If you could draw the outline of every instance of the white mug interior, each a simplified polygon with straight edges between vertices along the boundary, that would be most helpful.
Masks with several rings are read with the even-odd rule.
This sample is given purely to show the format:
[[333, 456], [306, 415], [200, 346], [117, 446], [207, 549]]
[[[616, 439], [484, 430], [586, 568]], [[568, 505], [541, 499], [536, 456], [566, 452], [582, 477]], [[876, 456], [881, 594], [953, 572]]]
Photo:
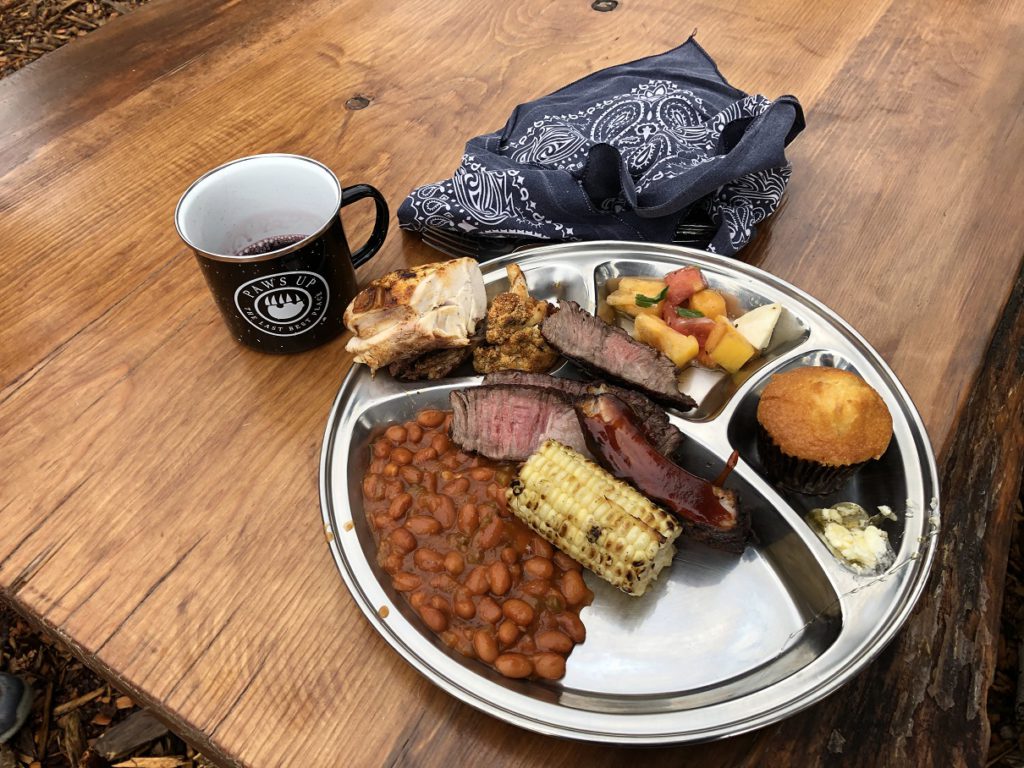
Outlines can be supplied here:
[[208, 172], [190, 186], [179, 201], [175, 215], [176, 226], [182, 239], [196, 250], [218, 258], [243, 261], [252, 257], [238, 257], [238, 252], [259, 240], [285, 235], [315, 236], [327, 227], [338, 214], [341, 202], [341, 186], [337, 178], [327, 167], [312, 159], [296, 155], [268, 154], [252, 156], [233, 161]]

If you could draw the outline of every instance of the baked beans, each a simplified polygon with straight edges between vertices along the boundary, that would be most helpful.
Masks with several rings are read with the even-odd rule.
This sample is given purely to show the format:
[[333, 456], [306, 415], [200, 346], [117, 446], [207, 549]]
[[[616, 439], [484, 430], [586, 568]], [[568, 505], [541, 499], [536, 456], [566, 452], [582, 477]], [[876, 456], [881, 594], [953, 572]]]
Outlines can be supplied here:
[[377, 562], [390, 575], [394, 589], [404, 595], [423, 622], [449, 646], [492, 667], [508, 677], [558, 680], [565, 675], [565, 662], [575, 644], [583, 642], [586, 633], [578, 612], [594, 598], [581, 577], [581, 565], [557, 550], [512, 515], [505, 502], [505, 491], [514, 475], [514, 465], [464, 453], [448, 437], [451, 413], [432, 409], [420, 411], [412, 421], [387, 425], [371, 447], [371, 462], [362, 484], [364, 509], [378, 545]]

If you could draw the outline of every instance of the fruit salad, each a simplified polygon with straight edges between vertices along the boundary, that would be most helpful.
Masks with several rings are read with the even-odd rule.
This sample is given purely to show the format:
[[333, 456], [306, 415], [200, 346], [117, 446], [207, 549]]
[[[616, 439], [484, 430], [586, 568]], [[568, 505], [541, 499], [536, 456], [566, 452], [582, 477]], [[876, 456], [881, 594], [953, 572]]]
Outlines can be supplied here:
[[606, 302], [616, 313], [633, 319], [633, 337], [661, 351], [679, 368], [694, 363], [735, 373], [768, 347], [776, 324], [782, 312], [782, 306], [776, 303], [761, 306], [734, 318], [729, 316], [729, 302], [725, 293], [710, 288], [699, 267], [687, 266], [667, 274], [663, 279], [632, 277], [621, 277], [616, 290], [607, 296]]

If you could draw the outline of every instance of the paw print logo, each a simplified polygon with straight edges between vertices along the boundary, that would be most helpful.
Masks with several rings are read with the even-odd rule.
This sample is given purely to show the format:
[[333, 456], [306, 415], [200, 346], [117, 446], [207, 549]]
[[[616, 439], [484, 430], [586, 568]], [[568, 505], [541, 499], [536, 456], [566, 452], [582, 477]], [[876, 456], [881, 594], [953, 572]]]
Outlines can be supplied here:
[[263, 312], [272, 319], [281, 322], [295, 320], [309, 306], [308, 297], [296, 292], [282, 291], [266, 297], [263, 302]]
[[306, 271], [291, 271], [252, 279], [241, 285], [235, 291], [235, 304], [240, 315], [252, 326], [267, 334], [274, 336], [292, 336], [309, 331], [324, 319], [330, 299], [330, 293], [327, 283], [321, 275]]

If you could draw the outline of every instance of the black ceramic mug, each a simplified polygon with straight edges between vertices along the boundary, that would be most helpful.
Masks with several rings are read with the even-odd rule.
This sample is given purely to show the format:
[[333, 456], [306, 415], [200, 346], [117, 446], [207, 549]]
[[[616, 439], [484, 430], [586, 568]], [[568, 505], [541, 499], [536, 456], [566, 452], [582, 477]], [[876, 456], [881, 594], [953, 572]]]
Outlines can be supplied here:
[[[335, 337], [343, 331], [343, 312], [358, 290], [354, 270], [379, 250], [388, 231], [388, 206], [379, 191], [365, 183], [343, 188], [335, 175], [323, 164], [300, 155], [268, 154], [242, 158], [213, 169], [194, 182], [181, 197], [174, 216], [179, 236], [191, 247], [227, 325], [236, 340], [265, 353], [292, 353], [306, 351]], [[377, 209], [373, 232], [366, 244], [351, 253], [340, 217], [340, 208], [362, 198], [373, 198]]]

